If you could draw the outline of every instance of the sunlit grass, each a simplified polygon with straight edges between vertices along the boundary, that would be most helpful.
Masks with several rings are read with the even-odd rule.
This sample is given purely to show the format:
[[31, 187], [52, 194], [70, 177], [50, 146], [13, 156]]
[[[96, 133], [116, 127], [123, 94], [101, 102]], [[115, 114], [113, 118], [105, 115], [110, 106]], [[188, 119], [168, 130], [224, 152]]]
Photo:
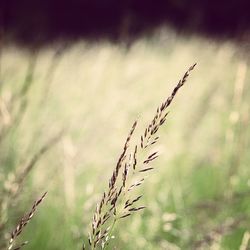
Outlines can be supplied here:
[[[25, 249], [81, 249], [82, 239], [86, 240], [87, 233], [95, 205], [108, 181], [131, 124], [139, 116], [139, 130], [150, 120], [159, 102], [165, 98], [187, 67], [197, 61], [198, 66], [187, 84], [175, 100], [170, 112], [167, 123], [161, 130], [160, 156], [156, 163], [156, 170], [148, 180], [143, 190], [145, 203], [147, 208], [143, 213], [135, 215], [116, 228], [112, 245], [120, 249], [194, 249], [194, 244], [229, 219], [236, 219], [243, 215], [250, 216], [249, 194], [250, 190], [249, 149], [249, 73], [247, 59], [239, 53], [239, 49], [231, 43], [215, 42], [195, 37], [190, 38], [175, 35], [171, 32], [148, 39], [137, 40], [128, 50], [124, 46], [105, 43], [88, 44], [83, 41], [71, 45], [56, 56], [57, 45], [41, 49], [35, 54], [10, 46], [5, 48], [2, 58], [3, 97], [18, 90], [25, 76], [29, 62], [36, 60], [33, 83], [29, 95], [28, 109], [18, 129], [11, 131], [1, 148], [1, 154], [9, 159], [5, 161], [4, 172], [8, 172], [36, 150], [49, 137], [62, 127], [67, 129], [60, 143], [43, 158], [32, 172], [24, 189], [17, 214], [27, 210], [36, 195], [48, 190], [48, 196], [44, 203], [22, 237], [31, 241]], [[219, 243], [222, 249], [238, 249], [245, 231], [250, 230], [249, 223], [244, 223], [223, 236]], [[9, 227], [16, 223], [17, 215], [12, 216]], [[237, 92], [237, 86], [243, 86], [243, 92]]]

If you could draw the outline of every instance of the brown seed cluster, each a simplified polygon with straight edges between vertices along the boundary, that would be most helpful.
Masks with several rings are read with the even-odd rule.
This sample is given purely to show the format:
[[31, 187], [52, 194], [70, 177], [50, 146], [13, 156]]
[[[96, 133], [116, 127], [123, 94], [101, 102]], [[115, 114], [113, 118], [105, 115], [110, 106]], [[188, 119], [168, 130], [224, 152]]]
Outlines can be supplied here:
[[37, 201], [35, 201], [29, 213], [23, 216], [21, 220], [20, 220], [18, 224], [11, 234], [11, 239], [10, 237], [9, 243], [8, 250], [17, 250], [22, 249], [20, 248], [28, 243], [26, 242], [25, 242], [18, 246], [14, 248], [14, 242], [16, 238], [20, 235], [26, 225], [29, 223], [33, 216], [39, 205], [43, 200], [45, 197], [47, 193], [46, 191]]
[[[112, 231], [114, 226], [118, 220], [129, 216], [133, 213], [141, 210], [145, 208], [145, 206], [135, 206], [137, 202], [141, 199], [142, 195], [136, 196], [130, 193], [133, 189], [139, 186], [143, 183], [145, 178], [141, 176], [138, 181], [138, 177], [148, 171], [155, 169], [150, 164], [158, 157], [158, 152], [149, 153], [145, 159], [139, 159], [137, 154], [141, 155], [146, 152], [148, 148], [158, 142], [159, 136], [155, 135], [159, 129], [165, 122], [168, 114], [167, 109], [172, 102], [179, 89], [184, 85], [190, 73], [194, 68], [196, 64], [193, 64], [187, 71], [173, 90], [170, 96], [157, 108], [156, 113], [152, 120], [146, 128], [144, 132], [141, 136], [139, 142], [134, 145], [134, 147], [131, 146], [131, 139], [137, 125], [137, 121], [134, 122], [125, 142], [122, 152], [118, 160], [115, 168], [109, 181], [109, 186], [108, 191], [103, 193], [100, 203], [96, 207], [92, 222], [91, 231], [89, 234], [89, 244], [92, 250], [98, 248], [105, 249], [112, 236]], [[136, 180], [132, 177], [137, 177], [137, 180]]]

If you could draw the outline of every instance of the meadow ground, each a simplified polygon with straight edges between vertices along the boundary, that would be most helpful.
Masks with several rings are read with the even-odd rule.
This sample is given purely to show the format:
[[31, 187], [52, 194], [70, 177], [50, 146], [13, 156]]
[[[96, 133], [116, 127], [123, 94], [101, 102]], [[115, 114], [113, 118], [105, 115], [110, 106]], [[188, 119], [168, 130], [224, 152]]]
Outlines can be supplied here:
[[[189, 66], [197, 61], [197, 66], [171, 106], [167, 122], [159, 131], [160, 141], [156, 147], [160, 152], [160, 156], [154, 164], [156, 169], [150, 174], [140, 192], [144, 194], [140, 202], [148, 208], [131, 216], [117, 225], [109, 248], [126, 250], [139, 249], [147, 250], [160, 249], [250, 249], [245, 246], [250, 228], [250, 129], [249, 125], [250, 115], [250, 78], [249, 63], [246, 51], [229, 42], [215, 42], [204, 38], [180, 36], [170, 32], [163, 32], [152, 37], [138, 40], [129, 49], [124, 45], [116, 45], [105, 42], [92, 44], [82, 41], [62, 47], [58, 44], [32, 52], [12, 45], [4, 47], [1, 57], [1, 131], [6, 131], [0, 142], [1, 221], [6, 221], [0, 240], [4, 242], [4, 235], [13, 229], [21, 216], [44, 191], [48, 191], [48, 195], [35, 216], [20, 237], [21, 241], [28, 240], [27, 250], [34, 249], [39, 250], [80, 249], [83, 241], [87, 242], [87, 234], [96, 202], [100, 199], [101, 193], [107, 188], [109, 179], [123, 146], [125, 139], [133, 121], [138, 118], [139, 126], [137, 130], [141, 131], [153, 116], [157, 107], [170, 93], [172, 89]], [[13, 188], [12, 179], [16, 169], [21, 169], [40, 148], [61, 129], [65, 129], [62, 138], [39, 160], [26, 179], [20, 194], [11, 201], [7, 209], [3, 204], [4, 190]], [[15, 100], [11, 112], [7, 107], [11, 100]]]

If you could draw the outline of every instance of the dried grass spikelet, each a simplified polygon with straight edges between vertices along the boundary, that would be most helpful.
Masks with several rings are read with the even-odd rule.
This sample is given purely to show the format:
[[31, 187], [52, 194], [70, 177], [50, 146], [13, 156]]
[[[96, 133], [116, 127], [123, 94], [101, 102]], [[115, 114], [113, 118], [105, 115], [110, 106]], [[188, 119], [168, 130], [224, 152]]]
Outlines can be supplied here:
[[[131, 139], [137, 125], [137, 121], [134, 122], [125, 142], [123, 149], [110, 179], [108, 191], [103, 193], [100, 203], [96, 205], [96, 210], [93, 216], [91, 228], [91, 232], [89, 234], [89, 245], [91, 249], [96, 249], [98, 248], [105, 249], [112, 235], [112, 231], [114, 226], [118, 220], [128, 217], [133, 214], [133, 213], [144, 209], [146, 207], [136, 205], [143, 195], [133, 196], [131, 191], [135, 188], [141, 185], [144, 181], [144, 174], [154, 168], [150, 165], [158, 156], [158, 152], [148, 153], [146, 158], [142, 159], [138, 159], [138, 154], [147, 153], [147, 150], [158, 141], [159, 137], [157, 133], [159, 129], [165, 122], [168, 114], [167, 109], [173, 100], [178, 91], [185, 83], [190, 73], [194, 68], [196, 64], [194, 64], [187, 70], [174, 89], [169, 97], [157, 108], [156, 113], [152, 120], [146, 128], [144, 132], [141, 136], [139, 142], [132, 147], [131, 145]], [[86, 249], [84, 245], [82, 249]]]
[[5, 244], [5, 239], [6, 239], [5, 235], [8, 235], [8, 226], [7, 228], [8, 222], [9, 214], [17, 204], [17, 202], [22, 194], [22, 190], [29, 175], [33, 169], [37, 164], [51, 148], [53, 148], [56, 143], [61, 139], [64, 132], [62, 129], [61, 131], [52, 137], [44, 144], [43, 144], [41, 148], [30, 157], [22, 163], [12, 171], [6, 176], [2, 174], [0, 177], [0, 183], [2, 180], [2, 186], [0, 189], [0, 246], [0, 250]]
[[35, 201], [31, 209], [27, 214], [23, 216], [19, 222], [14, 230], [12, 231], [10, 239], [8, 245], [8, 250], [18, 250], [28, 243], [27, 241], [18, 246], [14, 246], [14, 243], [16, 239], [22, 232], [25, 226], [29, 223], [37, 209], [37, 208], [41, 202], [42, 202], [45, 197], [47, 193], [46, 191], [39, 199]]

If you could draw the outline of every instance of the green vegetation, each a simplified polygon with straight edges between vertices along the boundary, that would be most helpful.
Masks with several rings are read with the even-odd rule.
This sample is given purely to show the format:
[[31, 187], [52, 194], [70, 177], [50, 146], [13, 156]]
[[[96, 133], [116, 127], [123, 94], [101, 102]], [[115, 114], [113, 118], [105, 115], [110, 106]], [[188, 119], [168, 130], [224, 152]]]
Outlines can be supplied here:
[[[152, 38], [139, 40], [128, 50], [125, 46], [106, 43], [88, 44], [82, 41], [63, 48], [56, 45], [32, 53], [13, 46], [5, 47], [1, 55], [0, 138], [0, 202], [1, 206], [0, 229], [0, 250], [5, 249], [4, 245], [9, 237], [7, 233], [12, 231], [25, 211], [29, 211], [34, 201], [48, 190], [47, 197], [39, 207], [35, 216], [19, 237], [20, 242], [30, 241], [23, 249], [46, 250], [81, 249], [83, 241], [87, 243], [87, 237], [96, 203], [100, 201], [103, 191], [107, 190], [110, 177], [121, 152], [128, 132], [132, 123], [138, 118], [138, 136], [152, 119], [158, 105], [169, 95], [183, 73], [192, 63], [197, 62], [197, 68], [173, 102], [166, 123], [159, 132], [161, 138], [155, 149], [160, 152], [160, 156], [154, 163], [155, 169], [146, 180], [139, 193], [144, 195], [140, 200], [140, 205], [146, 205], [145, 209], [125, 219], [116, 226], [108, 249], [141, 249], [145, 250], [160, 249], [248, 249], [249, 245], [244, 246], [248, 240], [250, 229], [250, 129], [249, 125], [250, 115], [249, 63], [242, 49], [228, 42], [213, 42], [206, 39], [181, 37], [170, 32], [156, 35]], [[47, 149], [36, 162], [25, 178], [24, 182], [17, 186], [15, 174], [23, 171], [35, 155], [39, 155], [43, 146]]]

